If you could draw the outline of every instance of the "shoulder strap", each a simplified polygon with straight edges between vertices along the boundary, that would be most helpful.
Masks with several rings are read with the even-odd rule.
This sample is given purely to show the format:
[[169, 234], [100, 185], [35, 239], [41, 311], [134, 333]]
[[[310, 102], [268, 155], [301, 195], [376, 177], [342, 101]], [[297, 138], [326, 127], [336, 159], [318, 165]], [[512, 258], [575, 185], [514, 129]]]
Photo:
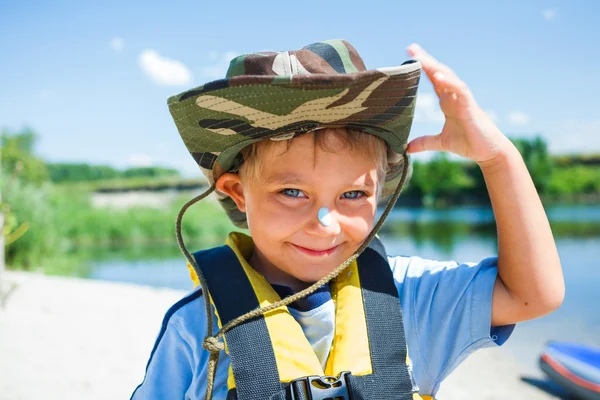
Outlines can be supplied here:
[[397, 291], [384, 247], [379, 239], [374, 238], [370, 245], [358, 258], [358, 267], [363, 297], [366, 319], [369, 335], [369, 341], [373, 371], [373, 376], [350, 376], [352, 394], [355, 398], [412, 399], [413, 385], [407, 366], [407, 349], [404, 331], [400, 302]]
[[[236, 326], [224, 334], [235, 380], [238, 399], [264, 399], [266, 393], [274, 393], [281, 390], [282, 386], [276, 366], [274, 351], [270, 341], [265, 319], [262, 315]], [[251, 311], [259, 306], [257, 298], [233, 250], [228, 245], [215, 248], [193, 254], [206, 279], [211, 300], [218, 312], [220, 321], [223, 325], [237, 317]]]

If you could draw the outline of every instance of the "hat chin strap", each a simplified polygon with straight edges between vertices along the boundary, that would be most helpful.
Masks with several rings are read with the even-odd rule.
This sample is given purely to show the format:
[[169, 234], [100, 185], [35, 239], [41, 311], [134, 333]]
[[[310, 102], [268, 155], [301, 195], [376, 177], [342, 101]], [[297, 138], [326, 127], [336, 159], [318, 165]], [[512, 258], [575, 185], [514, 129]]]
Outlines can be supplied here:
[[198, 277], [203, 293], [206, 312], [206, 320], [207, 332], [202, 346], [210, 353], [207, 372], [207, 385], [205, 400], [211, 400], [220, 351], [224, 349], [224, 343], [219, 340], [227, 331], [247, 320], [266, 313], [282, 306], [286, 306], [313, 293], [319, 288], [335, 278], [349, 266], [367, 247], [378, 232], [397, 200], [406, 181], [408, 168], [408, 158], [407, 153], [402, 154], [404, 164], [401, 178], [383, 213], [365, 240], [351, 256], [327, 275], [307, 288], [272, 304], [262, 308], [257, 308], [232, 320], [221, 328], [217, 333], [213, 335], [213, 311], [209, 298], [210, 294], [204, 275], [193, 257], [186, 248], [181, 234], [181, 221], [186, 210], [192, 205], [206, 197], [215, 190], [215, 184], [211, 185], [206, 191], [184, 204], [178, 214], [176, 222], [176, 233], [178, 245], [187, 260], [193, 267]]

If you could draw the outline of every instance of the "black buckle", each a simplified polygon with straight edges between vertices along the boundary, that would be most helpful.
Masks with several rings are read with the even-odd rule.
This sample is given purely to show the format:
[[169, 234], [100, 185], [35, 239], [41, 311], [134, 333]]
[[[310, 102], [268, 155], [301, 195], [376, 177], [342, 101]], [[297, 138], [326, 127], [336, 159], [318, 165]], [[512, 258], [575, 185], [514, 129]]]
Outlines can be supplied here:
[[351, 372], [345, 371], [340, 374], [339, 378], [331, 376], [308, 376], [291, 381], [289, 387], [291, 396], [291, 400], [351, 400], [347, 384], [347, 378]]

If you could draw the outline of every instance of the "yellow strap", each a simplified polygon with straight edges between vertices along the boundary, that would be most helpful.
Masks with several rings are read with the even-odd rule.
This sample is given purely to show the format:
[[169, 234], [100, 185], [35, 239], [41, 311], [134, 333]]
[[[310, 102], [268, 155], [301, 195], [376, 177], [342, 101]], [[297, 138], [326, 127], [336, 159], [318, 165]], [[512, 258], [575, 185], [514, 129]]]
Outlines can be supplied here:
[[352, 375], [367, 375], [373, 373], [371, 361], [367, 327], [357, 262], [355, 260], [347, 269], [331, 283], [331, 293], [336, 305], [335, 328], [335, 334], [326, 367], [326, 375], [337, 376], [344, 371], [352, 371]]
[[187, 266], [188, 270], [190, 275], [190, 277], [194, 284], [194, 287], [196, 287], [201, 284], [200, 283], [198, 276], [191, 264], [188, 261]]
[[[269, 312], [264, 315], [268, 331], [271, 339], [280, 378], [284, 382], [288, 382], [299, 377], [314, 375], [324, 376], [323, 368], [306, 337], [301, 327], [289, 312], [287, 307], [283, 306]], [[253, 244], [248, 236], [232, 233], [225, 243], [232, 248], [244, 270], [255, 292], [261, 307], [265, 307], [281, 299], [272, 287], [261, 274], [255, 271], [246, 260], [251, 254], [253, 250]]]

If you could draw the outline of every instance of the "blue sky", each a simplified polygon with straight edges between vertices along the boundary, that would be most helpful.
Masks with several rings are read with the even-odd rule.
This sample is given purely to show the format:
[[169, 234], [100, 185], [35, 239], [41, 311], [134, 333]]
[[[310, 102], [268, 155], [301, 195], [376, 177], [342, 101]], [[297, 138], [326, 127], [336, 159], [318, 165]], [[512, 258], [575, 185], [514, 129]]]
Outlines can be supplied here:
[[[200, 174], [179, 138], [166, 106], [167, 97], [223, 76], [231, 56], [262, 50], [295, 50], [318, 40], [344, 38], [356, 47], [369, 68], [398, 65], [408, 58], [404, 48], [415, 41], [454, 70], [468, 84], [481, 106], [493, 116], [501, 130], [508, 135], [530, 136], [540, 133], [547, 139], [553, 153], [600, 152], [600, 67], [600, 1], [388, 1], [346, 2], [306, 1], [295, 3], [264, 1], [249, 2], [157, 1], [23, 1], [0, 0], [0, 127], [15, 131], [27, 125], [40, 135], [37, 152], [49, 162], [85, 162], [123, 167], [147, 165], [173, 166], [190, 175]], [[439, 132], [443, 124], [430, 82], [423, 78], [411, 137]]]

